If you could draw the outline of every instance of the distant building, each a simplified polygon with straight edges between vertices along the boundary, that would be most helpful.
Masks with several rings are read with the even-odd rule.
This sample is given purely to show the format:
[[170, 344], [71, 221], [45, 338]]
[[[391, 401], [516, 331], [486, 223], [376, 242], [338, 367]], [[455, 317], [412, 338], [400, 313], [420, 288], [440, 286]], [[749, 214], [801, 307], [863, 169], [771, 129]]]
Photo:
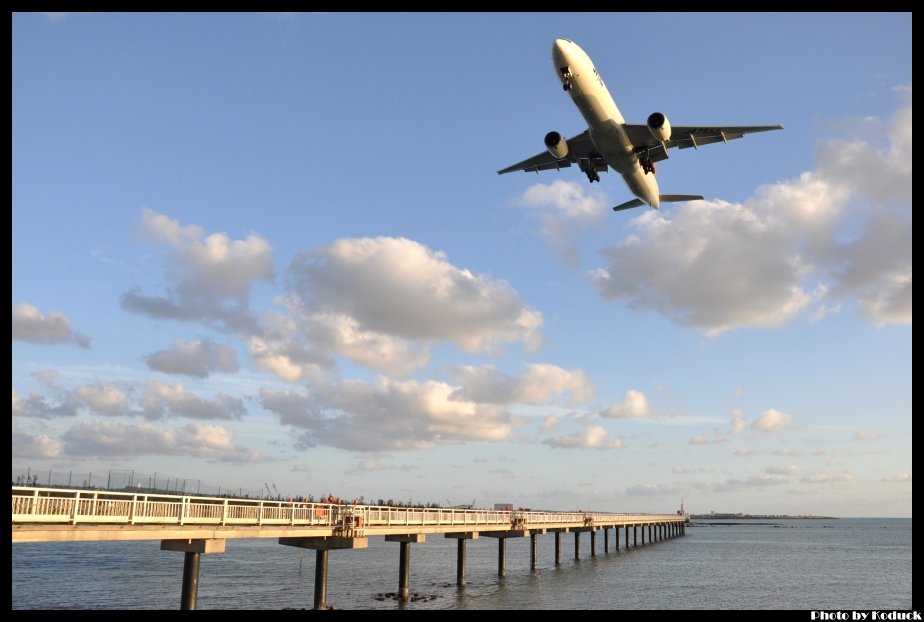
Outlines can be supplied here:
[[501, 511], [514, 511], [514, 506], [510, 503], [494, 503], [494, 510]]

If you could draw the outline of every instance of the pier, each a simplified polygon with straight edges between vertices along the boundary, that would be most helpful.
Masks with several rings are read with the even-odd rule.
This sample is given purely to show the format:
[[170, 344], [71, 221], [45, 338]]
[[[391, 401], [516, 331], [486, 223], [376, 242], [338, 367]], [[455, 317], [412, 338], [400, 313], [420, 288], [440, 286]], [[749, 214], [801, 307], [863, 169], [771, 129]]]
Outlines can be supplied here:
[[369, 537], [381, 536], [399, 544], [398, 593], [402, 601], [408, 601], [411, 554], [411, 545], [424, 543], [428, 533], [457, 540], [457, 586], [465, 586], [467, 541], [485, 537], [498, 539], [498, 576], [506, 575], [506, 538], [530, 537], [531, 568], [536, 569], [540, 534], [554, 533], [555, 565], [561, 564], [561, 534], [574, 533], [574, 559], [580, 558], [580, 533], [590, 533], [591, 556], [597, 556], [597, 530], [604, 531], [604, 552], [609, 553], [609, 530], [613, 528], [618, 551], [620, 527], [625, 530], [625, 548], [629, 549], [629, 528], [633, 534], [633, 546], [638, 547], [637, 530], [641, 528], [643, 546], [648, 529], [648, 544], [685, 534], [685, 516], [596, 512], [562, 512], [400, 507], [152, 494], [12, 486], [12, 543], [123, 540], [161, 540], [161, 550], [185, 553], [180, 609], [196, 609], [201, 554], [224, 553], [227, 538], [277, 538], [279, 544], [316, 551], [314, 609], [327, 609], [327, 569], [330, 550], [366, 549]]

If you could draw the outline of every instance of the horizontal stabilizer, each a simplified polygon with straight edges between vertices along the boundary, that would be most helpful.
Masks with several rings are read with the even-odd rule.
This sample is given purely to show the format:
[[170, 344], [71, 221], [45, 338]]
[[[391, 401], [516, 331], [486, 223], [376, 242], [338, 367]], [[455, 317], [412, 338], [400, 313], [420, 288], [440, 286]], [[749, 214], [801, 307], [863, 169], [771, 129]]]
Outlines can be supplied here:
[[705, 198], [700, 195], [686, 195], [664, 194], [660, 194], [660, 202], [678, 202], [699, 200], [703, 200]]
[[646, 204], [644, 202], [637, 198], [611, 208], [616, 212], [642, 206], [642, 205]]

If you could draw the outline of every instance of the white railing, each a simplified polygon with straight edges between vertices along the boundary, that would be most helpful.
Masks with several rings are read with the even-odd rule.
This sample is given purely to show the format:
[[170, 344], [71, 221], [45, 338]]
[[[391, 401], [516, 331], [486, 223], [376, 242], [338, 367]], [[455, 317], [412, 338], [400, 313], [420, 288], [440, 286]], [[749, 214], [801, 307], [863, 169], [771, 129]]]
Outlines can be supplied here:
[[420, 508], [239, 499], [131, 493], [12, 486], [12, 523], [85, 524], [164, 524], [233, 526], [292, 525], [351, 530], [354, 534], [367, 528], [430, 527], [488, 527], [492, 529], [525, 529], [531, 526], [603, 526], [617, 524], [683, 522], [683, 517], [676, 515], [635, 514], [588, 512], [563, 512]]

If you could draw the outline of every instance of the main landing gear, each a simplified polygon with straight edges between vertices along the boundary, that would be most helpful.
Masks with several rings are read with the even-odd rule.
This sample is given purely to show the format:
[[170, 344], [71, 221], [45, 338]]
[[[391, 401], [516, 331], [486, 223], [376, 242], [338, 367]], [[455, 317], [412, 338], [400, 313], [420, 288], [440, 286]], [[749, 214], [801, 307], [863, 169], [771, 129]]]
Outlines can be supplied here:
[[655, 163], [651, 160], [650, 153], [646, 150], [638, 154], [640, 164], [645, 174], [655, 174]]
[[590, 183], [596, 182], [600, 182], [600, 178], [596, 168], [591, 161], [586, 159], [582, 159], [579, 164], [580, 164], [580, 168], [587, 176]]

